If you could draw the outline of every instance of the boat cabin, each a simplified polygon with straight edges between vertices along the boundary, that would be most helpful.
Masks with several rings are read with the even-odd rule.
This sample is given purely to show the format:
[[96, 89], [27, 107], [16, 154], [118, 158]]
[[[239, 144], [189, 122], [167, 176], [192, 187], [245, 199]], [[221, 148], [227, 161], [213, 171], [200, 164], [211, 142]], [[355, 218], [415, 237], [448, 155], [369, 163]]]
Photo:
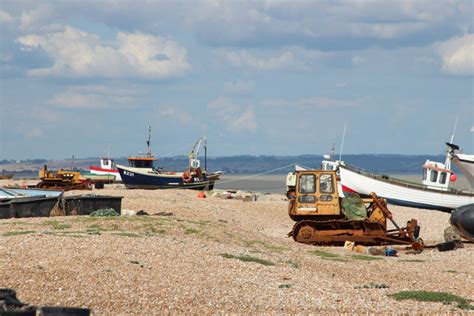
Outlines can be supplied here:
[[114, 159], [113, 159], [106, 157], [102, 157], [100, 160], [101, 168], [104, 169], [115, 169], [115, 164]]
[[153, 161], [157, 160], [156, 158], [152, 157], [129, 157], [128, 159], [129, 165], [130, 167], [137, 168], [148, 168], [153, 169]]
[[333, 157], [332, 159], [333, 154], [329, 155], [325, 155], [324, 154], [323, 159], [321, 162], [321, 170], [330, 171], [338, 170], [338, 166], [340, 162], [341, 161], [333, 160]]
[[335, 161], [325, 160], [324, 159], [321, 163], [321, 170], [329, 171], [333, 171], [338, 169], [338, 167], [339, 163]]
[[451, 175], [455, 173], [448, 168], [447, 169], [445, 164], [438, 162], [427, 160], [423, 166], [423, 179], [422, 183], [430, 188], [438, 189], [443, 190], [447, 190], [451, 179]]

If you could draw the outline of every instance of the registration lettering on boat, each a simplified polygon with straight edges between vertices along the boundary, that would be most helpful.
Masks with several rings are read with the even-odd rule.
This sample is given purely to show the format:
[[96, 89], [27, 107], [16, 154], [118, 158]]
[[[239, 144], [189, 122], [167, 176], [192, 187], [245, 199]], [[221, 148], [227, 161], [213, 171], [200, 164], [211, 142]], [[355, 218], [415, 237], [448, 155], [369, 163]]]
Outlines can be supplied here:
[[124, 175], [131, 176], [129, 177], [134, 177], [134, 173], [133, 172], [125, 171], [124, 170]]

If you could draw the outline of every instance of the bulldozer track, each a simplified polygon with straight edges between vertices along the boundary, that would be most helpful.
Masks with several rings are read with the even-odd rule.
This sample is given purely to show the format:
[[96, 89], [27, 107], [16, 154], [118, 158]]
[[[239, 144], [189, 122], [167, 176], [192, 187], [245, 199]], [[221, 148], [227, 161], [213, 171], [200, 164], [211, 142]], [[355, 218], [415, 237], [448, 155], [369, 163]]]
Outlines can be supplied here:
[[376, 222], [338, 220], [317, 221], [315, 220], [303, 220], [298, 222], [294, 225], [293, 229], [288, 235], [292, 237], [295, 241], [306, 244], [321, 245], [342, 245], [346, 241], [352, 241], [367, 245], [394, 244], [411, 244], [412, 240], [406, 236], [398, 233], [398, 231], [391, 234], [386, 233], [384, 226]]

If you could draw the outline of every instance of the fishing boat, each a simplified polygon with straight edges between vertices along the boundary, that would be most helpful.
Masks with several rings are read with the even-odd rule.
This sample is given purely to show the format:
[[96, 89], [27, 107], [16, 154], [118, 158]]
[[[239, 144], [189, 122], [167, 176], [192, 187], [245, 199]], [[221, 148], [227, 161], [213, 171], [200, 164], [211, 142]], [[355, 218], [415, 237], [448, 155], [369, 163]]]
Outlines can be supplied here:
[[363, 195], [368, 195], [374, 191], [378, 196], [386, 199], [390, 204], [426, 209], [438, 210], [448, 212], [465, 205], [474, 203], [474, 192], [466, 190], [460, 190], [449, 187], [449, 183], [456, 180], [456, 176], [450, 168], [450, 158], [448, 157], [445, 164], [427, 160], [423, 167], [423, 180], [422, 184], [407, 181], [384, 175], [380, 175], [369, 172], [353, 166], [348, 165], [341, 161], [338, 162], [338, 167], [342, 189], [346, 195], [354, 192]]
[[455, 165], [456, 165], [466, 178], [470, 184], [471, 187], [474, 188], [474, 155], [460, 154], [455, 154], [452, 160]]
[[474, 155], [461, 153], [459, 151], [459, 146], [451, 143], [446, 143], [450, 149], [451, 160], [456, 167], [461, 171], [468, 181], [471, 187], [474, 188]]
[[[149, 133], [147, 142], [147, 151], [145, 155], [141, 156], [128, 157], [129, 166], [117, 165], [122, 181], [128, 189], [165, 189], [174, 188], [204, 190], [212, 190], [216, 181], [220, 178], [222, 172], [207, 173], [207, 147], [205, 138], [198, 139], [189, 155], [189, 162], [187, 170], [181, 172], [167, 171], [162, 168], [155, 167], [154, 162], [158, 159], [153, 156], [150, 145], [151, 133], [151, 129], [149, 126]], [[198, 156], [201, 145], [204, 147], [205, 159], [204, 168], [202, 168]]]
[[116, 182], [122, 181], [119, 171], [116, 168], [114, 160], [108, 156], [106, 157], [101, 157], [100, 160], [100, 167], [96, 166], [89, 166], [89, 169], [91, 174], [103, 176], [103, 175], [110, 176], [114, 176], [114, 181], [118, 181]]

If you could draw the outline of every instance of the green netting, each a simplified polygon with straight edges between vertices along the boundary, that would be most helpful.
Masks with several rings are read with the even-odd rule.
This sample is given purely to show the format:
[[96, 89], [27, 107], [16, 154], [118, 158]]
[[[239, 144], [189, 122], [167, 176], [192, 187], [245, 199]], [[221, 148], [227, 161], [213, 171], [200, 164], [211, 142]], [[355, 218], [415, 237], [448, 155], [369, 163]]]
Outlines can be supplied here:
[[345, 215], [348, 220], [365, 220], [367, 217], [367, 211], [365, 207], [364, 203], [358, 194], [351, 194], [349, 197], [343, 198], [341, 204]]

